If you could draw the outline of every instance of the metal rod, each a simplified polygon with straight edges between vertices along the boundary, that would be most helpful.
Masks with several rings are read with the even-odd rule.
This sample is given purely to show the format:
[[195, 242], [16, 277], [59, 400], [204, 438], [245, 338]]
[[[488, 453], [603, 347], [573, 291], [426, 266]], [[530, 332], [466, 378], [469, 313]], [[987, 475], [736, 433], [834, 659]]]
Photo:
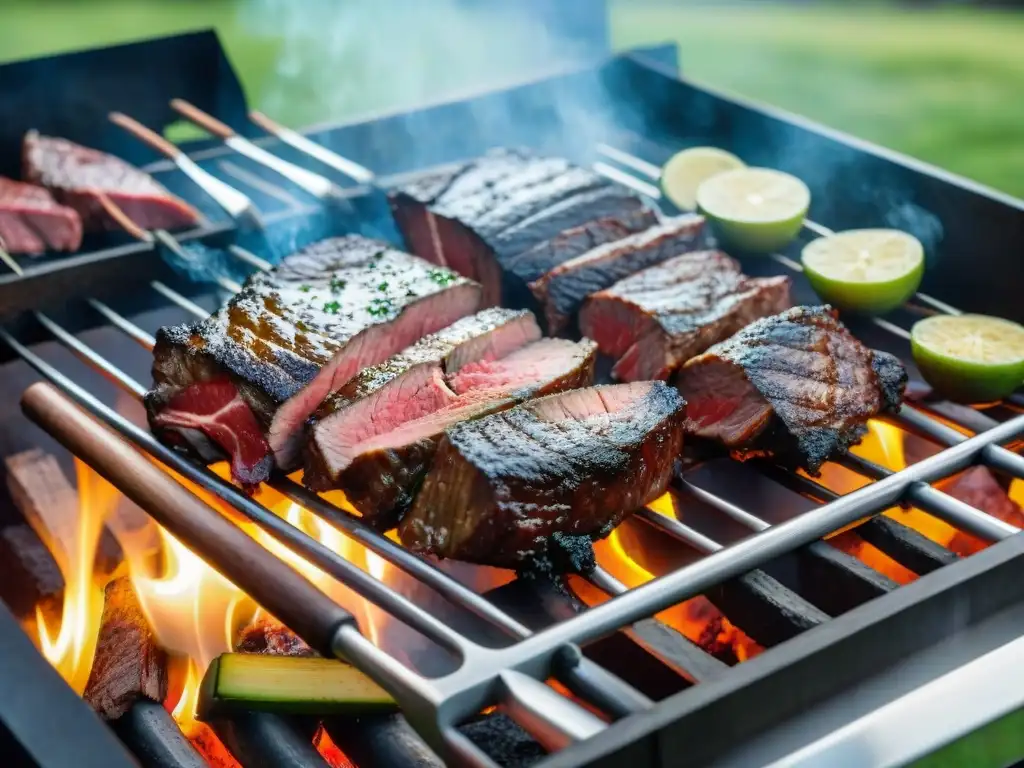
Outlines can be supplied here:
[[586, 710], [572, 703], [545, 684], [519, 672], [503, 671], [499, 676], [505, 711], [536, 738], [548, 751], [558, 751], [576, 742], [585, 740], [604, 730], [606, 724]]
[[25, 273], [21, 267], [11, 254], [7, 251], [5, 247], [0, 246], [0, 260], [15, 274], [19, 276], [24, 276]]
[[251, 111], [249, 114], [250, 120], [285, 143], [348, 176], [359, 183], [370, 184], [374, 182], [375, 174], [363, 166], [323, 147], [297, 132], [291, 129], [281, 125], [259, 111]]
[[[968, 439], [965, 435], [913, 408], [903, 406], [896, 418], [905, 422], [914, 429], [933, 438], [940, 443], [948, 446], [960, 443]], [[982, 451], [981, 458], [984, 463], [1013, 477], [1024, 479], [1024, 457], [999, 445], [989, 445]]]
[[228, 246], [228, 250], [229, 254], [261, 271], [268, 272], [274, 267], [270, 262], [256, 255], [251, 252], [233, 244]]
[[156, 291], [183, 309], [200, 318], [208, 317], [210, 313], [181, 294], [175, 291], [159, 281], [152, 281], [150, 285]]
[[90, 297], [86, 302], [104, 317], [107, 321], [127, 335], [147, 350], [152, 349], [156, 342], [155, 337], [136, 325], [132, 323], [104, 303]]
[[[997, 541], [1020, 532], [1017, 528], [989, 515], [920, 481], [909, 484], [907, 491], [907, 499], [926, 511], [958, 528], [990, 541]], [[835, 462], [860, 475], [877, 480], [891, 478], [896, 473], [853, 454], [846, 454]]]
[[595, 172], [632, 189], [641, 194], [654, 200], [661, 199], [661, 191], [655, 186], [639, 179], [615, 167], [599, 161], [593, 163], [592, 167]]

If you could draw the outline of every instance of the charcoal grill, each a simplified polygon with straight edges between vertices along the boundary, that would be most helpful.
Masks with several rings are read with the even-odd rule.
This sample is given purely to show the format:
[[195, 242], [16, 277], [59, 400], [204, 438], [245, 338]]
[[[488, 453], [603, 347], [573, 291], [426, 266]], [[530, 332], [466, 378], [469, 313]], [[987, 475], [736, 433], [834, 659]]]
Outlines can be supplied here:
[[[348, 658], [396, 695], [407, 718], [432, 747], [456, 764], [493, 765], [493, 759], [454, 726], [487, 707], [499, 704], [550, 753], [542, 765], [808, 764], [833, 765], [899, 764], [923, 756], [1022, 707], [1019, 657], [1024, 615], [1020, 592], [1024, 547], [1016, 528], [935, 489], [932, 484], [976, 463], [1024, 480], [1024, 459], [1008, 448], [1024, 431], [1017, 398], [984, 413], [937, 403], [903, 408], [895, 423], [946, 447], [895, 474], [859, 459], [845, 464], [871, 483], [841, 497], [808, 478], [753, 464], [711, 462], [688, 471], [677, 489], [686, 522], [642, 510], [635, 524], [666, 547], [686, 552], [690, 563], [631, 590], [599, 568], [588, 579], [612, 600], [556, 622], [519, 619], [522, 608], [486, 599], [288, 479], [272, 481], [283, 494], [331, 522], [469, 617], [448, 622], [353, 566], [195, 462], [165, 448], [110, 407], [77, 374], [54, 366], [35, 344], [53, 339], [132, 395], [141, 396], [145, 385], [81, 338], [93, 328], [112, 328], [147, 349], [154, 339], [136, 314], [162, 306], [203, 317], [249, 270], [263, 269], [297, 246], [339, 230], [397, 239], [379, 189], [499, 145], [523, 145], [572, 158], [656, 198], [657, 166], [682, 145], [713, 144], [804, 178], [814, 194], [808, 237], [844, 228], [885, 225], [907, 228], [927, 244], [929, 267], [922, 294], [893, 316], [852, 326], [864, 341], [908, 358], [907, 326], [920, 313], [977, 310], [1024, 321], [1017, 295], [1024, 267], [1012, 255], [1024, 239], [1024, 204], [917, 162], [765, 107], [687, 83], [648, 51], [513, 88], [357, 123], [287, 133], [262, 116], [250, 122], [239, 87], [212, 35], [196, 35], [63, 57], [49, 67], [81, 77], [116, 64], [121, 78], [130, 78], [131, 63], [199, 50], [219, 75], [214, 78], [162, 77], [98, 89], [95, 107], [71, 121], [51, 104], [10, 121], [0, 145], [32, 126], [143, 161], [143, 145], [106, 121], [106, 112], [119, 110], [156, 129], [174, 119], [168, 100], [180, 96], [231, 127], [230, 141], [189, 144], [146, 166], [162, 183], [199, 204], [210, 221], [193, 232], [98, 248], [82, 255], [18, 264], [18, 271], [0, 278], [5, 359], [25, 362], [50, 382], [25, 395], [28, 414], [323, 653]], [[437, 678], [417, 674], [363, 637], [349, 615], [216, 513], [139, 455], [141, 451], [223, 499], [275, 537], [457, 658], [456, 668]], [[744, 616], [768, 651], [731, 668], [647, 617], [699, 593], [715, 596], [727, 615]], [[680, 691], [656, 703], [621, 665], [579, 650], [625, 627], [656, 661], [678, 674]], [[906, 502], [993, 545], [963, 560], [878, 512]], [[922, 578], [901, 587], [819, 540], [854, 523], [859, 534]], [[22, 746], [41, 744], [40, 726], [0, 710], [7, 729]], [[800, 269], [790, 253], [743, 265], [752, 274]], [[95, 724], [82, 706], [60, 699], [83, 742]], [[944, 717], [918, 718], [913, 738], [891, 729], [914, 718], [923, 697]], [[13, 674], [28, 648], [0, 659], [0, 676]], [[566, 685], [574, 699], [543, 683], [551, 677]], [[813, 300], [807, 286], [797, 279], [796, 299]], [[190, 117], [225, 133], [194, 110]], [[254, 579], [254, 566], [276, 577]]]

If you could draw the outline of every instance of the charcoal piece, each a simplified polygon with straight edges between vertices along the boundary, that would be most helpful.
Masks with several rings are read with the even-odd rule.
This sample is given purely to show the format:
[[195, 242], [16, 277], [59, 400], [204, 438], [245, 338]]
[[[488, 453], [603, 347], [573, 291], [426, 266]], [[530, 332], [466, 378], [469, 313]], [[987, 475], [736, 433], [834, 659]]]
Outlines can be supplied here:
[[459, 730], [478, 747], [504, 768], [526, 768], [540, 761], [546, 754], [541, 745], [507, 715], [494, 713], [482, 717], [472, 722], [460, 726]]
[[63, 602], [64, 580], [59, 568], [51, 553], [32, 528], [25, 524], [6, 525], [0, 532], [0, 596], [17, 618], [22, 621], [35, 619], [37, 607], [50, 626], [55, 626], [61, 615]]
[[261, 613], [259, 617], [242, 628], [235, 640], [235, 648], [238, 652], [247, 653], [305, 657], [312, 657], [318, 654], [297, 635], [274, 618]]
[[104, 595], [104, 605], [92, 670], [82, 697], [106, 720], [115, 719], [125, 714], [135, 702], [145, 699], [162, 703], [167, 694], [167, 654], [158, 644], [134, 591], [129, 577], [120, 577], [108, 583]]

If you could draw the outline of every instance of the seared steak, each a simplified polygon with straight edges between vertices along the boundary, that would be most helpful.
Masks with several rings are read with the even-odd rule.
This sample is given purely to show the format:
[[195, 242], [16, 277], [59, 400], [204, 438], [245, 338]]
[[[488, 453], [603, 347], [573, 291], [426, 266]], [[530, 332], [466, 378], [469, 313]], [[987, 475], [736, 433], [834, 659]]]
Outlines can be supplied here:
[[321, 241], [286, 258], [270, 273], [252, 275], [241, 292], [207, 320], [160, 329], [154, 351], [154, 389], [145, 398], [153, 431], [172, 442], [189, 444], [209, 461], [218, 455], [211, 441], [231, 456], [233, 476], [247, 486], [264, 480], [274, 464], [290, 470], [298, 459], [303, 424], [330, 390], [339, 388], [361, 369], [380, 362], [428, 333], [436, 331], [479, 308], [480, 286], [443, 269], [364, 237], [350, 236]]
[[444, 434], [418, 496], [399, 528], [403, 544], [419, 552], [509, 568], [545, 552], [554, 533], [603, 538], [630, 513], [664, 492], [682, 445], [685, 402], [673, 388], [661, 382], [641, 382], [577, 390], [532, 401], [507, 411], [452, 427]]
[[530, 396], [591, 384], [597, 348], [590, 342], [575, 343], [558, 339], [537, 340], [540, 332], [531, 314], [493, 308], [454, 325], [466, 325], [475, 320], [480, 332], [454, 347], [439, 337], [468, 337], [468, 327], [452, 333], [449, 329], [426, 339], [383, 364], [364, 371], [326, 403], [311, 431], [304, 483], [313, 490], [342, 489], [364, 519], [381, 528], [391, 527], [410, 503], [435, 447], [436, 440], [449, 425], [506, 408]]
[[860, 441], [867, 430], [865, 421], [883, 411], [899, 407], [908, 376], [897, 357], [865, 347], [837, 320], [837, 314], [829, 306], [796, 307], [775, 316], [758, 320], [726, 341], [687, 362], [681, 370], [677, 385], [688, 402], [687, 433], [716, 441], [733, 450], [739, 456], [769, 454], [816, 474], [823, 462]]
[[684, 215], [623, 239], [605, 244], [564, 262], [530, 284], [530, 289], [544, 308], [549, 331], [556, 334], [566, 328], [587, 296], [610, 286], [620, 279], [677, 255], [693, 250], [703, 230], [704, 218], [696, 215]]
[[59, 251], [73, 251], [79, 248], [82, 235], [82, 223], [77, 212], [56, 202], [47, 190], [39, 186], [23, 183], [0, 177], [0, 240], [4, 249], [9, 253], [38, 255], [48, 250]]
[[483, 284], [485, 306], [499, 303], [502, 293], [502, 267], [506, 261], [570, 229], [606, 216], [625, 216], [623, 227], [642, 226], [642, 221], [629, 218], [645, 209], [639, 197], [592, 172], [572, 166], [564, 159], [535, 157], [514, 150], [497, 150], [455, 169], [433, 174], [389, 195], [394, 217], [411, 251], [439, 265], [444, 265]]
[[110, 202], [122, 209], [131, 220], [144, 229], [171, 229], [189, 226], [198, 222], [200, 217], [194, 208], [172, 194], [148, 174], [114, 156], [63, 139], [43, 136], [31, 130], [24, 137], [22, 162], [24, 179], [49, 189], [58, 201], [78, 211], [86, 231], [122, 229], [108, 213], [104, 203]]
[[699, 252], [679, 256], [625, 278], [614, 285], [589, 297], [580, 312], [580, 332], [596, 340], [602, 352], [617, 361], [612, 372], [615, 378], [626, 381], [665, 379], [682, 363], [728, 337], [758, 318], [779, 313], [790, 306], [789, 295], [790, 281], [787, 277], [749, 278], [743, 275], [737, 262], [722, 252]]

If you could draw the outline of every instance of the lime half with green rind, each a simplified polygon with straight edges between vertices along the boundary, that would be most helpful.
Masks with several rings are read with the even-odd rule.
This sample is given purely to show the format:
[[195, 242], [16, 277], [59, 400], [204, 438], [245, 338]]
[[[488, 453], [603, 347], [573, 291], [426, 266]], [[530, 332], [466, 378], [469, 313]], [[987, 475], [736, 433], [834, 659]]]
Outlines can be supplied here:
[[810, 204], [811, 196], [808, 187], [796, 177], [776, 170], [760, 168], [744, 168], [718, 174], [702, 183], [697, 191], [697, 208], [706, 217], [713, 232], [723, 246], [753, 253], [768, 253], [779, 250], [790, 244], [800, 232]]
[[661, 175], [661, 186], [666, 197], [678, 208], [685, 211], [691, 211], [697, 208], [697, 190], [704, 181], [721, 173], [746, 167], [742, 160], [729, 152], [715, 147], [693, 147], [678, 152], [664, 165]]
[[818, 295], [826, 302], [844, 311], [871, 314], [881, 314], [897, 308], [907, 301], [919, 288], [925, 269], [924, 248], [918, 239], [904, 232], [890, 229], [865, 229], [838, 233], [812, 241], [803, 250], [801, 258], [807, 278]]
[[1024, 382], [1024, 327], [1014, 322], [989, 316], [968, 314], [934, 316], [917, 322], [911, 330], [911, 344], [915, 361], [923, 377], [938, 394], [956, 402], [977, 404], [998, 401], [1009, 395]]

